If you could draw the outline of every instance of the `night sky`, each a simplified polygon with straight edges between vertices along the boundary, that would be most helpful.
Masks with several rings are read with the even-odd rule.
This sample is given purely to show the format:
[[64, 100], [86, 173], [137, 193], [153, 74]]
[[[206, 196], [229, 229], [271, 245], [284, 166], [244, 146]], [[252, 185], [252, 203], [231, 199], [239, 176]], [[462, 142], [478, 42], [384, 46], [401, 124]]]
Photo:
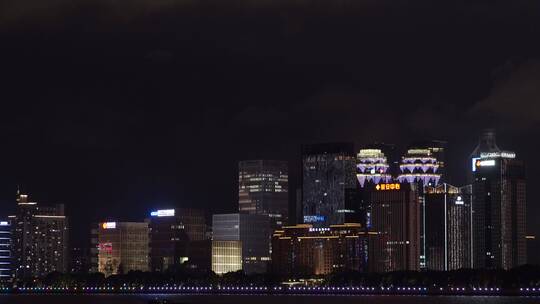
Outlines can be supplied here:
[[17, 185], [41, 203], [65, 203], [73, 228], [72, 240], [76, 246], [88, 238], [89, 222], [105, 220], [142, 220], [152, 208], [190, 206], [205, 207], [209, 213], [237, 211], [237, 160], [260, 158], [290, 160], [291, 195], [298, 185], [300, 143], [353, 141], [357, 149], [374, 141], [394, 143], [403, 149], [413, 140], [447, 139], [451, 183], [463, 185], [470, 164], [467, 158], [476, 145], [478, 135], [485, 126], [497, 128], [499, 147], [516, 152], [528, 165], [528, 231], [540, 235], [538, 193], [540, 165], [538, 158], [540, 127], [540, 2], [536, 0], [480, 1], [330, 0], [52, 0], [0, 1], [0, 190], [1, 216], [14, 211]]

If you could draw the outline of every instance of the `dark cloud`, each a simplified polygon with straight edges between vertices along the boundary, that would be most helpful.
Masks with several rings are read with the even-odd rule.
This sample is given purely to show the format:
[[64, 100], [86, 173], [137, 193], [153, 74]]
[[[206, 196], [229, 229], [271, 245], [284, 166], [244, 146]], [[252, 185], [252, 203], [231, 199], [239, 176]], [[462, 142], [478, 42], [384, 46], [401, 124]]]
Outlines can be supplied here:
[[511, 129], [521, 130], [539, 126], [540, 120], [540, 60], [532, 60], [516, 66], [512, 66], [508, 67], [504, 74], [499, 76], [504, 78], [496, 82], [488, 97], [474, 105], [470, 111], [469, 115], [474, 117], [483, 116], [491, 116]]

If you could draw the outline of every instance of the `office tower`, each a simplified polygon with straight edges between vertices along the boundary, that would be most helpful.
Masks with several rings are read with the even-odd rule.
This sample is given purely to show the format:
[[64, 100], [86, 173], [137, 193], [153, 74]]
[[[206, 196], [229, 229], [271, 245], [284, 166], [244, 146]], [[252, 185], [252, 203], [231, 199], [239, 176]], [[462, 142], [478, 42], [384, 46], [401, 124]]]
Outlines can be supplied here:
[[239, 161], [239, 212], [250, 214], [264, 214], [270, 216], [272, 229], [276, 229], [288, 222], [289, 207], [288, 200], [288, 164], [286, 161], [264, 160]]
[[243, 267], [242, 242], [238, 240], [236, 241], [224, 241], [212, 240], [212, 271], [217, 274], [220, 275], [231, 272], [241, 271]]
[[376, 185], [366, 185], [363, 190], [363, 198], [370, 208], [369, 225], [372, 231], [380, 234], [373, 246], [372, 256], [369, 257], [370, 264], [374, 265], [372, 270], [378, 272], [382, 272], [406, 270], [419, 270], [420, 247], [420, 209], [418, 185], [414, 183], [410, 184], [390, 183], [380, 183]]
[[103, 273], [106, 276], [128, 273], [130, 271], [149, 271], [149, 263], [148, 259], [149, 253], [149, 230], [148, 223], [144, 222], [104, 222], [98, 224], [92, 231], [92, 242], [97, 250], [93, 253], [98, 255], [94, 257], [97, 262], [97, 272]]
[[377, 237], [377, 233], [367, 233], [360, 224], [349, 224], [333, 225], [329, 227], [317, 228], [309, 224], [301, 224], [294, 226], [286, 226], [274, 233], [272, 239], [272, 272], [278, 275], [285, 276], [289, 278], [298, 276], [302, 277], [314, 275], [323, 275], [338, 271], [368, 271], [368, 251], [373, 240]]
[[13, 267], [16, 279], [26, 279], [34, 277], [40, 277], [54, 271], [65, 272], [68, 270], [69, 261], [68, 240], [68, 222], [64, 212], [64, 205], [48, 206], [40, 206], [35, 202], [29, 202], [28, 195], [17, 193], [17, 211], [16, 215], [10, 217], [12, 225], [12, 245]]
[[366, 183], [378, 184], [380, 182], [389, 183], [394, 179], [390, 173], [390, 165], [386, 155], [382, 150], [383, 149], [370, 148], [368, 149], [361, 149], [357, 155], [357, 172], [356, 174], [360, 187], [364, 187]]
[[11, 239], [11, 226], [9, 220], [0, 221], [0, 281], [9, 281], [13, 278], [11, 250], [12, 250]]
[[[445, 149], [446, 143], [442, 141], [429, 141], [425, 142], [421, 142], [410, 145], [406, 153], [402, 158], [399, 166], [400, 170], [397, 180], [401, 183], [417, 183], [418, 193], [421, 206], [420, 209], [420, 238], [421, 244], [425, 244], [426, 229], [424, 225], [426, 221], [425, 214], [425, 202], [424, 187], [431, 186], [435, 186], [445, 180]], [[420, 268], [426, 268], [426, 257], [425, 246], [421, 246], [420, 261]]]
[[392, 183], [397, 172], [396, 150], [394, 144], [376, 143], [362, 148], [357, 155], [356, 164], [357, 171], [356, 175], [358, 182], [356, 188], [346, 189], [345, 194], [345, 223], [361, 223], [364, 228], [370, 229], [370, 206], [366, 198], [365, 192], [369, 193], [369, 191], [364, 191], [366, 186], [370, 189], [375, 185], [379, 183]]
[[[468, 175], [468, 183], [472, 184], [475, 178], [474, 177], [475, 167], [476, 161], [480, 159], [482, 153], [486, 155], [493, 154], [501, 153], [501, 149], [497, 146], [496, 139], [496, 133], [494, 129], [484, 129], [481, 134], [479, 138], [479, 142], [471, 154], [468, 161], [471, 168]], [[510, 152], [511, 154], [514, 152]]]
[[[540, 250], [539, 246], [538, 241], [535, 235], [528, 234], [526, 237], [526, 242], [527, 252], [538, 252], [538, 250]], [[527, 264], [536, 265], [540, 264], [539, 257], [535, 255], [529, 255], [528, 253], [527, 258]]]
[[71, 273], [88, 273], [90, 270], [90, 261], [91, 255], [90, 248], [84, 247], [71, 247], [70, 258], [71, 260], [69, 269]]
[[445, 165], [444, 160], [439, 158], [444, 156], [444, 145], [440, 144], [441, 147], [434, 147], [434, 145], [426, 144], [421, 145], [417, 144], [408, 149], [406, 154], [402, 157], [400, 165], [400, 173], [397, 179], [402, 183], [408, 182], [409, 183], [420, 183], [425, 186], [432, 185], [436, 185], [441, 181], [443, 169]]
[[164, 271], [171, 267], [177, 267], [188, 261], [188, 249], [190, 241], [201, 241], [205, 239], [205, 219], [203, 210], [178, 208], [176, 209], [165, 209], [153, 211], [148, 221], [150, 232], [150, 267], [152, 271]]
[[[237, 214], [213, 214], [212, 264], [212, 270], [217, 273], [220, 274], [232, 271], [243, 270], [246, 274], [266, 272], [267, 264], [270, 259], [270, 246], [268, 241], [270, 237], [270, 226], [269, 217], [265, 215], [249, 214]], [[237, 261], [241, 261], [240, 265]]]
[[345, 202], [345, 189], [356, 188], [356, 180], [355, 176], [356, 172], [353, 148], [353, 144], [349, 143], [332, 143], [326, 144], [306, 145], [302, 146], [302, 188], [303, 210], [303, 219], [304, 223], [310, 223], [319, 227], [325, 227], [335, 224], [341, 224], [344, 222]]
[[473, 268], [482, 268], [509, 269], [526, 264], [526, 222], [525, 218], [526, 200], [525, 168], [523, 162], [517, 159], [515, 153], [498, 149], [493, 131], [485, 132], [480, 138], [480, 142], [473, 153], [474, 160], [472, 169], [474, 180], [472, 185], [473, 201]]
[[443, 271], [454, 270], [471, 267], [471, 240], [472, 236], [471, 215], [471, 197], [469, 187], [463, 188], [459, 188], [445, 183], [430, 187], [426, 187], [425, 192], [425, 238], [422, 246], [424, 247], [426, 268], [430, 270]]
[[363, 227], [367, 227], [367, 218], [369, 207], [363, 203], [362, 194], [362, 189], [355, 188], [345, 189], [345, 204], [344, 223], [360, 223]]

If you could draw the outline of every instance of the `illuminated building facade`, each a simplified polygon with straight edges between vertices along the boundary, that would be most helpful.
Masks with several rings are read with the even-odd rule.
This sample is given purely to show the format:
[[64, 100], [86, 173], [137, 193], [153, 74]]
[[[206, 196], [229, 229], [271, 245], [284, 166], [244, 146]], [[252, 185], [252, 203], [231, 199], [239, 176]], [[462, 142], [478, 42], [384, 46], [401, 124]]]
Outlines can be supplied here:
[[426, 221], [424, 187], [435, 186], [445, 181], [446, 177], [445, 172], [445, 156], [446, 142], [433, 140], [431, 141], [422, 142], [411, 144], [405, 155], [401, 159], [399, 166], [400, 172], [396, 179], [401, 183], [413, 183], [417, 184], [418, 193], [420, 202], [420, 240], [421, 244], [420, 251], [420, 266], [422, 269], [426, 268], [426, 239], [426, 229], [425, 225]]
[[472, 227], [471, 198], [470, 186], [460, 188], [444, 183], [437, 186], [425, 188], [425, 242], [421, 245], [424, 246], [426, 268], [429, 270], [442, 271], [455, 270], [465, 268], [471, 268], [472, 249], [471, 245], [472, 235]]
[[10, 217], [12, 232], [12, 263], [16, 279], [25, 279], [35, 277], [40, 277], [54, 271], [65, 272], [68, 270], [69, 262], [68, 239], [68, 222], [64, 212], [64, 205], [48, 206], [40, 206], [35, 202], [29, 202], [28, 195], [17, 193], [17, 211], [16, 215]]
[[526, 244], [526, 222], [525, 218], [526, 206], [526, 193], [525, 170], [523, 162], [517, 159], [515, 153], [498, 149], [493, 131], [487, 131], [480, 137], [480, 143], [473, 153], [472, 168], [474, 180], [472, 185], [473, 201], [473, 268], [510, 269], [527, 263]]
[[318, 227], [327, 227], [330, 225], [343, 224], [346, 211], [345, 207], [345, 193], [346, 189], [356, 188], [356, 163], [354, 155], [352, 143], [333, 143], [327, 144], [306, 145], [302, 146], [302, 190], [303, 222], [312, 224]]
[[238, 241], [224, 241], [212, 240], [212, 271], [217, 274], [220, 275], [230, 272], [234, 272], [239, 271], [243, 269], [242, 242], [237, 240]]
[[271, 219], [272, 228], [278, 228], [288, 222], [288, 164], [286, 161], [264, 160], [239, 161], [239, 212], [250, 214], [263, 214], [268, 215]]
[[12, 267], [12, 261], [11, 252], [12, 248], [11, 241], [11, 226], [10, 221], [6, 220], [2, 220], [0, 223], [0, 281], [8, 281], [13, 278]]
[[373, 245], [373, 256], [370, 256], [370, 264], [374, 266], [373, 271], [379, 272], [383, 272], [407, 270], [419, 271], [420, 243], [420, 207], [418, 185], [414, 183], [410, 184], [390, 183], [382, 183], [375, 185], [367, 185], [362, 191], [363, 199], [370, 209], [369, 224], [371, 230], [379, 234]]
[[90, 270], [90, 259], [91, 257], [90, 248], [79, 247], [75, 247], [70, 249], [70, 260], [71, 260], [69, 268], [71, 273], [88, 273]]
[[149, 230], [148, 223], [144, 222], [105, 222], [98, 224], [93, 231], [97, 234], [92, 236], [92, 240], [93, 244], [97, 250], [97, 272], [103, 273], [106, 276], [125, 273], [132, 271], [149, 271]]
[[428, 144], [420, 145], [413, 145], [402, 158], [399, 166], [401, 172], [397, 178], [402, 183], [408, 182], [409, 183], [420, 183], [423, 185], [436, 185], [440, 182], [443, 175], [445, 163], [442, 157], [444, 157], [444, 145], [442, 141], [438, 146]]
[[390, 165], [386, 155], [385, 154], [382, 149], [368, 148], [370, 149], [361, 149], [357, 155], [357, 172], [356, 174], [360, 187], [364, 187], [368, 183], [378, 184], [380, 182], [389, 183], [394, 179], [390, 173]]
[[[270, 259], [270, 224], [269, 217], [266, 215], [235, 213], [237, 214], [213, 214], [212, 262], [212, 270], [217, 273], [221, 274], [230, 271], [243, 270], [246, 274], [259, 273], [263, 273], [267, 271], [267, 265]], [[240, 248], [241, 268], [236, 270], [238, 264], [230, 265], [232, 268], [225, 267], [238, 259], [237, 248]], [[234, 268], [235, 270], [229, 270]]]
[[355, 271], [368, 271], [368, 259], [370, 242], [378, 236], [374, 233], [367, 233], [358, 223], [334, 225], [328, 227], [317, 228], [309, 224], [301, 224], [294, 226], [286, 226], [281, 230], [275, 231], [272, 238], [272, 273], [288, 277], [318, 275], [322, 275], [344, 270]]
[[204, 214], [203, 210], [178, 208], [176, 209], [165, 209], [153, 211], [148, 221], [150, 232], [150, 267], [152, 271], [164, 271], [173, 266], [178, 266], [188, 261], [188, 252], [190, 242], [199, 241], [203, 241], [205, 238], [206, 227]]

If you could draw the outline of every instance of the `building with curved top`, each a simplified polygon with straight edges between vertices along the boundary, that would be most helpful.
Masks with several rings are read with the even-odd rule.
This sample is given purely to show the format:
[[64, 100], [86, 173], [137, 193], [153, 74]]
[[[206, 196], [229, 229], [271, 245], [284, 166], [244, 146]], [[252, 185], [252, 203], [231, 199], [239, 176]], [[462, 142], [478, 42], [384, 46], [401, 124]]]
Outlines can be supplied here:
[[440, 158], [443, 154], [442, 147], [435, 147], [432, 145], [424, 144], [411, 147], [402, 158], [399, 166], [400, 170], [400, 173], [397, 178], [400, 183], [422, 183], [422, 185], [437, 185], [443, 176], [444, 160]]
[[357, 174], [356, 174], [360, 187], [364, 187], [366, 183], [372, 183], [377, 184], [380, 182], [390, 183], [393, 179], [390, 173], [390, 166], [386, 154], [380, 149], [370, 148], [368, 149], [361, 149], [357, 155]]

